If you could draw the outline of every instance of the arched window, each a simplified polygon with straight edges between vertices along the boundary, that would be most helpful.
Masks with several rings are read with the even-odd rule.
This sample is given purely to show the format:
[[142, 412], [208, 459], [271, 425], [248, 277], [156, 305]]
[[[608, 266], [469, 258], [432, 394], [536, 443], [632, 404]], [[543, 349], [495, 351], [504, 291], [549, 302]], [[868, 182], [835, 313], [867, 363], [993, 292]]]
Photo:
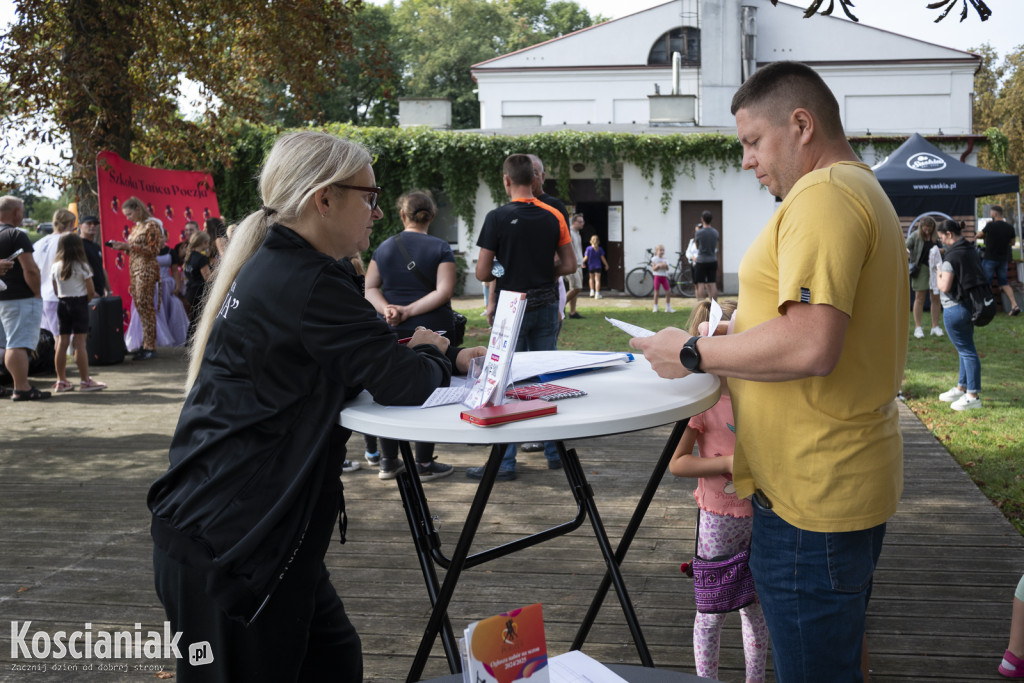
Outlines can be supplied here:
[[647, 65], [671, 65], [673, 52], [679, 52], [682, 57], [682, 66], [688, 67], [700, 66], [700, 29], [693, 27], [678, 27], [665, 33], [654, 42], [649, 53]]

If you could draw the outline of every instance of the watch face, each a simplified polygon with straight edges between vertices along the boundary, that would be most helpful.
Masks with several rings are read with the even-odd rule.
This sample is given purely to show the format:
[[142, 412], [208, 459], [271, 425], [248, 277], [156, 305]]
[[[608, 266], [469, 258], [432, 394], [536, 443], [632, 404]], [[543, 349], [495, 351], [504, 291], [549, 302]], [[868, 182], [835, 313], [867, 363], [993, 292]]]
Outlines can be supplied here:
[[696, 342], [699, 337], [693, 337], [684, 344], [680, 352], [680, 360], [683, 366], [690, 372], [700, 372], [699, 368], [700, 362], [700, 354], [696, 347]]

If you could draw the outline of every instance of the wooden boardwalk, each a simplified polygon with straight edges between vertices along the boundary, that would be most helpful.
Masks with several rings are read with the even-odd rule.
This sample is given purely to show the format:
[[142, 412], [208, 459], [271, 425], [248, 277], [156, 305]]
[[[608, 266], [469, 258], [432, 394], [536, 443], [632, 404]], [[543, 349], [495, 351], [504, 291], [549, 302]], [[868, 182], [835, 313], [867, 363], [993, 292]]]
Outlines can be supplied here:
[[[10, 621], [32, 621], [29, 633], [81, 630], [88, 621], [95, 630], [160, 629], [164, 618], [152, 587], [149, 517], [144, 501], [149, 484], [166, 468], [166, 449], [176, 420], [184, 365], [180, 351], [162, 350], [157, 361], [96, 369], [112, 389], [101, 393], [60, 395], [43, 404], [0, 404], [3, 434], [0, 444], [0, 681], [153, 680], [153, 669], [175, 667], [171, 660], [95, 660], [92, 672], [85, 661], [64, 660], [79, 669], [55, 672], [50, 658], [46, 672], [14, 670], [26, 660], [12, 659]], [[890, 523], [869, 615], [868, 632], [874, 681], [1000, 681], [996, 668], [1007, 639], [1012, 593], [1024, 567], [1024, 541], [907, 408], [900, 408], [906, 447], [906, 486], [899, 512]], [[362, 636], [367, 681], [403, 681], [428, 615], [429, 605], [395, 484], [364, 470], [345, 475], [350, 542], [332, 545], [327, 560], [335, 584]], [[539, 601], [544, 604], [549, 652], [565, 651], [604, 569], [587, 526], [566, 537], [465, 573], [450, 610], [454, 627], [508, 608]], [[677, 567], [692, 551], [694, 508], [690, 483], [667, 476], [623, 568], [656, 664], [692, 673], [692, 588]], [[571, 443], [578, 448], [613, 543], [618, 539], [669, 430], [663, 429]], [[478, 549], [567, 519], [575, 513], [562, 471], [547, 471], [541, 454], [520, 454], [520, 479], [497, 484], [477, 542]], [[446, 550], [450, 554], [476, 484], [464, 477], [464, 468], [483, 463], [484, 449], [442, 445], [438, 457], [459, 469], [452, 478], [425, 484]], [[583, 650], [602, 661], [639, 663], [615, 597], [608, 599]], [[743, 681], [738, 617], [733, 616], [723, 637], [722, 680]], [[428, 678], [448, 673], [439, 642], [425, 673]], [[126, 664], [128, 672], [99, 671], [103, 664]], [[349, 443], [356, 454], [362, 453], [358, 435]]]

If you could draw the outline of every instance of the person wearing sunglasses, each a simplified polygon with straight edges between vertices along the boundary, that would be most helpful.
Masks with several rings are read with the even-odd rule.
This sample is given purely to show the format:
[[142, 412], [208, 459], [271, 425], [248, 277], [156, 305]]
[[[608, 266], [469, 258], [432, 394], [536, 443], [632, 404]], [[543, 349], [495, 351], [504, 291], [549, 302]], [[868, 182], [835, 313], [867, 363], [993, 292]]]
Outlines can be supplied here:
[[240, 222], [218, 271], [193, 340], [184, 404], [169, 452], [170, 468], [150, 488], [155, 584], [172, 629], [182, 633], [182, 643], [208, 642], [215, 659], [202, 667], [180, 662], [176, 674], [181, 681], [208, 680], [362, 680], [361, 642], [329, 577], [324, 559], [336, 522], [344, 538], [345, 518], [340, 477], [350, 430], [337, 426], [340, 409], [365, 389], [382, 405], [420, 405], [436, 388], [448, 385], [454, 367], [464, 372], [472, 357], [484, 349], [455, 350], [442, 335], [420, 328], [404, 346], [365, 299], [348, 256], [367, 249], [374, 222], [382, 217], [369, 154], [359, 145], [321, 132], [303, 131], [282, 136], [268, 154], [258, 185], [264, 206]]

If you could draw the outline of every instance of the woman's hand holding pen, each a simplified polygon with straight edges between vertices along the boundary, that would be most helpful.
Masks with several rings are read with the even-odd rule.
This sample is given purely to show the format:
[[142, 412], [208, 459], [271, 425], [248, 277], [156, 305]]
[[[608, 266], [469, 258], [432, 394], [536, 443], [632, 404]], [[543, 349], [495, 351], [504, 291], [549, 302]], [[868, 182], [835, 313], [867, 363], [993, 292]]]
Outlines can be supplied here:
[[408, 343], [411, 348], [421, 344], [429, 344], [434, 346], [444, 354], [447, 350], [451, 340], [438, 333], [419, 325]]

